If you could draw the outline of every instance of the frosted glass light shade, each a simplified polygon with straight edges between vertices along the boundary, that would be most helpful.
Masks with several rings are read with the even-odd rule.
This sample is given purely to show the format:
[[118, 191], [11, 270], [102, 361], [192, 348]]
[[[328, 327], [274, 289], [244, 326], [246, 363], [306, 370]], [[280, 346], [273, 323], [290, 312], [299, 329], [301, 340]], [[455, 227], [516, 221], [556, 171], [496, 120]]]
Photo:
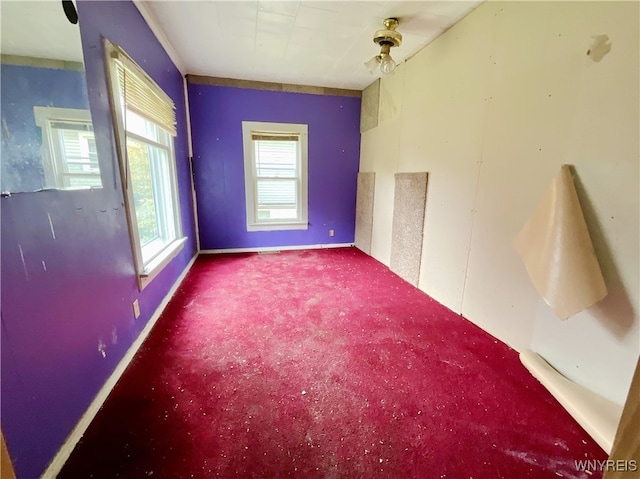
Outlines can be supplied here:
[[394, 71], [396, 64], [390, 54], [383, 54], [381, 60], [380, 65], [380, 69], [384, 74], [388, 74]]

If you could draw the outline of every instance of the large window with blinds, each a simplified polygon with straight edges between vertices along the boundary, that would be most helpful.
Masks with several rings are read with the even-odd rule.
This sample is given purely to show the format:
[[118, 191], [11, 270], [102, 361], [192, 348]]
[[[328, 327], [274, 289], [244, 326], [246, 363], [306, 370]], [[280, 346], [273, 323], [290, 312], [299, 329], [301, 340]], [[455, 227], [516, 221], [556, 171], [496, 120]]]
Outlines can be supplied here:
[[292, 229], [308, 229], [307, 186], [307, 125], [299, 124], [252, 122], [242, 122], [243, 127], [247, 231], [258, 231]]
[[133, 249], [141, 287], [178, 253], [184, 243], [181, 230], [173, 138], [176, 134], [176, 119], [174, 103], [140, 67], [120, 48], [106, 42], [107, 59], [117, 144]]

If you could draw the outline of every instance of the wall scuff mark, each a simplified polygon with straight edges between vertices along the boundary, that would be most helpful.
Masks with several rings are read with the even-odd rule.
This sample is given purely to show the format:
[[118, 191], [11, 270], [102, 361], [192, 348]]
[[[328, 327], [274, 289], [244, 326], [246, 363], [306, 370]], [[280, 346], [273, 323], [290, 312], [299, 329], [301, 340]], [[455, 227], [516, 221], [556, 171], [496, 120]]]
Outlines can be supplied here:
[[610, 52], [612, 44], [608, 36], [603, 34], [602, 35], [593, 36], [593, 42], [591, 47], [587, 51], [587, 55], [595, 62], [599, 62]]
[[52, 236], [55, 241], [56, 238], [55, 231], [51, 217], [49, 213], [47, 213], [47, 215], [51, 231]]
[[25, 277], [27, 281], [29, 280], [29, 276], [28, 273], [24, 256], [23, 250], [20, 244], [18, 244], [19, 251], [21, 260], [25, 274]]

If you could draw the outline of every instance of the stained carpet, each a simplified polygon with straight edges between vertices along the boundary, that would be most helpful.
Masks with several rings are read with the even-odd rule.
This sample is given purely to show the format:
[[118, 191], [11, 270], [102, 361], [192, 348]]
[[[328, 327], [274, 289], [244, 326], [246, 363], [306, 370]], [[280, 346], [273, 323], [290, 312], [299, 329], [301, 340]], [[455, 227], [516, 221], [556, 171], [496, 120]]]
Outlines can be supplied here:
[[201, 256], [67, 462], [58, 478], [390, 478], [451, 479], [600, 478], [600, 472], [578, 472], [575, 460], [606, 460], [606, 455], [520, 364], [517, 353], [400, 279], [380, 263], [353, 248], [267, 254]]

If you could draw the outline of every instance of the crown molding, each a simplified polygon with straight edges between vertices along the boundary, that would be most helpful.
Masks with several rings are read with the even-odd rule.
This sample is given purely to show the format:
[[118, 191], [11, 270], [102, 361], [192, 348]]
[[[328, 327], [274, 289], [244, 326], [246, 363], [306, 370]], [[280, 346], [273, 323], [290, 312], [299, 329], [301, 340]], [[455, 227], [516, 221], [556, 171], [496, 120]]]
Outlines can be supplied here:
[[156, 17], [148, 6], [149, 1], [139, 0], [133, 0], [134, 4], [152, 31], [159, 42], [182, 75], [186, 75], [186, 67], [184, 63], [162, 29]]
[[269, 82], [239, 79], [214, 77], [188, 74], [186, 78], [188, 83], [195, 84], [232, 87], [239, 88], [295, 93], [300, 93], [320, 95], [344, 96], [351, 97], [361, 97], [363, 93], [359, 90], [355, 90], [325, 87], [318, 86], [302, 85]]

